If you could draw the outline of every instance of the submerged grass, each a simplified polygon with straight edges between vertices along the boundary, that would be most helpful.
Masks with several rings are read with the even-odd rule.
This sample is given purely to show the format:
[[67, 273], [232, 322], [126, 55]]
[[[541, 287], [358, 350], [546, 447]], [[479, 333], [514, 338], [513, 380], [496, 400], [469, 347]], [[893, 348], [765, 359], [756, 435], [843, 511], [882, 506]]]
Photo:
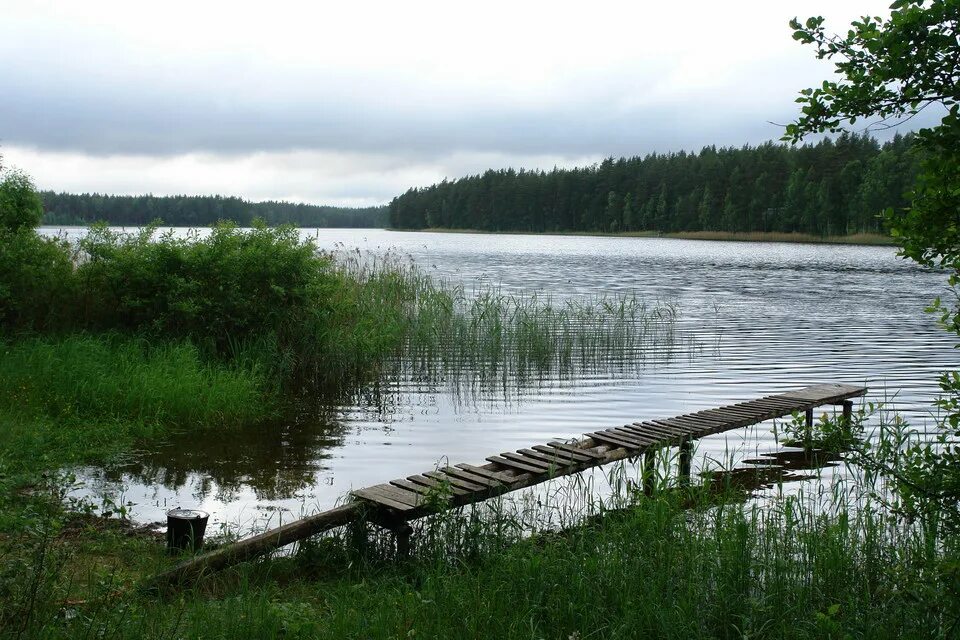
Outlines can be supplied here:
[[[507, 293], [496, 287], [481, 287], [468, 292], [463, 286], [433, 280], [400, 255], [367, 256], [349, 253], [337, 255], [334, 261], [342, 280], [358, 283], [357, 294], [350, 299], [350, 309], [370, 323], [369, 330], [357, 332], [372, 342], [358, 347], [355, 335], [338, 335], [334, 343], [342, 345], [346, 352], [368, 354], [394, 375], [412, 376], [419, 380], [456, 382], [466, 379], [499, 388], [511, 384], [524, 384], [547, 373], [561, 378], [586, 371], [623, 367], [642, 367], [647, 361], [670, 356], [677, 344], [678, 306], [667, 302], [648, 303], [631, 294], [555, 299], [540, 294]], [[334, 328], [357, 325], [352, 322], [334, 324]], [[390, 339], [373, 341], [373, 337], [385, 335]]]

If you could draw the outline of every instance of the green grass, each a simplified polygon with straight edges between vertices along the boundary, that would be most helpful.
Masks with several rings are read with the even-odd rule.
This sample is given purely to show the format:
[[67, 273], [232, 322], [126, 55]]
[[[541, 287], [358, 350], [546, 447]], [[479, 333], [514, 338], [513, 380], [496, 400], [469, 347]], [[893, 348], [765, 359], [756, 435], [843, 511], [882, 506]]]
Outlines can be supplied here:
[[62, 337], [27, 337], [0, 345], [0, 376], [5, 382], [0, 391], [0, 409], [7, 413], [48, 417], [55, 420], [90, 419], [125, 419], [178, 427], [227, 427], [257, 419], [264, 415], [264, 401], [270, 391], [265, 377], [256, 365], [247, 366], [206, 361], [189, 341], [151, 343], [145, 340], [114, 335], [71, 335]]
[[[347, 533], [313, 542], [293, 556], [248, 564], [209, 578], [193, 589], [161, 599], [131, 590], [130, 565], [146, 571], [163, 560], [156, 552], [113, 572], [57, 556], [58, 544], [48, 541], [49, 564], [39, 567], [39, 552], [23, 568], [43, 597], [30, 601], [31, 590], [13, 590], [6, 620], [11, 628], [22, 627], [26, 637], [49, 638], [100, 636], [122, 638], [411, 638], [633, 638], [869, 638], [950, 637], [957, 620], [958, 550], [955, 541], [934, 545], [919, 527], [899, 524], [865, 504], [834, 503], [819, 511], [800, 500], [787, 499], [763, 506], [713, 500], [687, 508], [667, 493], [653, 499], [639, 497], [627, 507], [563, 530], [522, 536], [512, 516], [447, 515], [420, 527], [416, 556], [409, 562], [396, 562], [375, 539], [362, 554]], [[141, 543], [113, 543], [112, 558], [131, 545], [144, 551]], [[84, 593], [83, 604], [64, 607], [63, 603]]]
[[116, 335], [75, 335], [56, 337], [23, 337], [0, 345], [0, 446], [0, 485], [8, 497], [20, 486], [42, 483], [42, 474], [49, 474], [71, 465], [100, 462], [142, 446], [151, 446], [175, 429], [218, 429], [227, 434], [233, 428], [263, 420], [277, 412], [278, 398], [271, 384], [254, 364], [229, 364], [205, 361], [190, 342], [176, 342], [151, 345], [144, 341]]

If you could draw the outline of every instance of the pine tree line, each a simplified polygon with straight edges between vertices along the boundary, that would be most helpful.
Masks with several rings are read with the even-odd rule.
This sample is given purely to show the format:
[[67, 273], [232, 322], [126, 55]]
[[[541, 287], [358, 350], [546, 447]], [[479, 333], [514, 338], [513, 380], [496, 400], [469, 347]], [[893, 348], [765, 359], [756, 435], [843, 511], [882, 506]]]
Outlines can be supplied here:
[[903, 207], [917, 172], [918, 159], [912, 149], [912, 136], [898, 136], [883, 145], [866, 135], [844, 134], [836, 139], [825, 139], [813, 145], [791, 146], [769, 142], [755, 147], [729, 148], [704, 147], [699, 153], [683, 152], [607, 160], [589, 167], [548, 171], [496, 170], [405, 192], [389, 204], [390, 225], [395, 228], [457, 228], [496, 231], [588, 231], [592, 232], [659, 231], [799, 232], [820, 235], [836, 235], [861, 232], [883, 232], [879, 213], [887, 207]]
[[41, 193], [44, 204], [44, 224], [59, 225], [85, 224], [97, 221], [105, 221], [112, 225], [140, 226], [159, 219], [168, 226], [207, 226], [222, 220], [231, 220], [241, 226], [248, 226], [256, 218], [262, 218], [270, 225], [290, 223], [303, 227], [384, 227], [387, 220], [387, 210], [384, 206], [360, 208], [335, 207], [272, 201], [260, 202], [249, 202], [236, 197], [210, 196], [119, 196], [113, 195], [56, 193], [48, 191]]

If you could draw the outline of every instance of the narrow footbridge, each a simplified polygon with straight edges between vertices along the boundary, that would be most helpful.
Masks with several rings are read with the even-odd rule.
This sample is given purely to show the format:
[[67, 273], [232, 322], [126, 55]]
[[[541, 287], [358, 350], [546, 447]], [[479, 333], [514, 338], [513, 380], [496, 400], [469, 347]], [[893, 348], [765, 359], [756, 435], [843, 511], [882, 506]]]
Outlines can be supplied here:
[[797, 390], [712, 409], [661, 419], [639, 422], [588, 433], [578, 439], [567, 441], [551, 441], [515, 451], [488, 456], [483, 465], [460, 463], [352, 491], [352, 500], [341, 506], [279, 527], [188, 560], [150, 580], [147, 586], [158, 587], [185, 582], [205, 572], [214, 571], [268, 552], [318, 533], [362, 519], [384, 526], [396, 532], [398, 547], [406, 547], [410, 530], [409, 521], [434, 513], [439, 509], [463, 506], [613, 462], [642, 455], [649, 462], [658, 448], [679, 446], [679, 474], [688, 477], [690, 472], [691, 441], [699, 438], [802, 412], [806, 414], [807, 425], [812, 425], [814, 408], [825, 405], [842, 405], [845, 419], [851, 419], [852, 399], [866, 395], [866, 387], [830, 383], [810, 386]]

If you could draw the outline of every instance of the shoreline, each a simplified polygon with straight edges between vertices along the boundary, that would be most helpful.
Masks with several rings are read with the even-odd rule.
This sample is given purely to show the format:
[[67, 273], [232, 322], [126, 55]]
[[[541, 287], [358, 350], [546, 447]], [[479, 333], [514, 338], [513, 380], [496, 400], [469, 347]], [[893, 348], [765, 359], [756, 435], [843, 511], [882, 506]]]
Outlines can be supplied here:
[[869, 246], [897, 246], [896, 239], [882, 234], [863, 233], [829, 236], [821, 236], [792, 232], [743, 232], [693, 231], [666, 233], [660, 235], [651, 231], [622, 232], [558, 231], [535, 232], [523, 231], [489, 231], [473, 229], [445, 228], [405, 229], [386, 227], [386, 231], [397, 232], [450, 233], [463, 234], [493, 235], [568, 236], [627, 238], [654, 238], [688, 240], [739, 242], [771, 242], [813, 244], [831, 244]]

